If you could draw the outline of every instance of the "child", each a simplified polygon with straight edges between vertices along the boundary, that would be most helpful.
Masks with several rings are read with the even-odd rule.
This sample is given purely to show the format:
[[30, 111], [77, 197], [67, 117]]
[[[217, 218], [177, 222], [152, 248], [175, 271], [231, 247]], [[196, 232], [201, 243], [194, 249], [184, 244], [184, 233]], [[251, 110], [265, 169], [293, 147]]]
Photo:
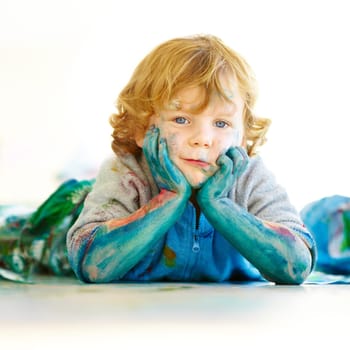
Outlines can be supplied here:
[[70, 263], [78, 278], [87, 282], [141, 281], [225, 281], [266, 279], [279, 284], [301, 284], [314, 268], [315, 248], [313, 239], [305, 228], [283, 189], [279, 186], [256, 153], [256, 148], [263, 143], [270, 120], [256, 118], [252, 110], [256, 99], [255, 82], [250, 68], [244, 60], [216, 37], [204, 35], [174, 39], [161, 44], [141, 61], [128, 83], [119, 96], [117, 103], [118, 113], [111, 117], [111, 124], [114, 129], [112, 147], [115, 155], [103, 164], [92, 190], [85, 202], [83, 211], [67, 235], [67, 244]]

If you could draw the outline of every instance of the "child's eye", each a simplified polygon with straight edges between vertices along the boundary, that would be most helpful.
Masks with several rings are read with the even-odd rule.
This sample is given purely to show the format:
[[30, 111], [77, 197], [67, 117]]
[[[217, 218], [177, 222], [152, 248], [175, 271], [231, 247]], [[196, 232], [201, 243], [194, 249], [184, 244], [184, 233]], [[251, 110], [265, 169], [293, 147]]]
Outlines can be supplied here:
[[216, 121], [215, 124], [218, 128], [225, 128], [227, 125], [228, 127], [228, 123], [224, 121]]
[[179, 116], [181, 117], [176, 117], [175, 120], [176, 123], [181, 124], [187, 124], [188, 122], [188, 121], [185, 117]]

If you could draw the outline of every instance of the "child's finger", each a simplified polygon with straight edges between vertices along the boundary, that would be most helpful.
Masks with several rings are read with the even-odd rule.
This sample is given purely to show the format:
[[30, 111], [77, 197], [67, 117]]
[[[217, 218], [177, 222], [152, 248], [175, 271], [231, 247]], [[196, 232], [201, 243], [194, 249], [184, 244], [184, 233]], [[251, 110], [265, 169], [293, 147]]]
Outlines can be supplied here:
[[217, 163], [218, 167], [219, 165], [219, 169], [217, 173], [219, 172], [223, 176], [228, 176], [232, 173], [233, 169], [233, 165], [231, 159], [227, 156], [224, 154], [223, 154], [218, 158]]
[[162, 176], [165, 180], [169, 180], [169, 161], [170, 163], [167, 145], [166, 141], [164, 138], [160, 138], [159, 142], [158, 151], [159, 162], [162, 174]]
[[166, 141], [163, 137], [161, 139], [159, 143], [159, 154], [161, 161], [161, 162], [169, 180], [177, 184], [181, 182], [179, 171], [175, 165], [170, 158]]
[[146, 134], [143, 146], [143, 150], [148, 161], [150, 165], [154, 163], [158, 163], [157, 159], [158, 157], [158, 149], [159, 129], [154, 127], [148, 130]]
[[245, 170], [248, 164], [249, 160], [249, 158], [245, 150], [241, 147], [231, 147], [226, 153], [227, 156], [232, 160], [233, 166], [233, 170], [236, 177], [240, 176]]
[[152, 174], [160, 188], [168, 188], [167, 181], [167, 174], [164, 168], [162, 157], [162, 152], [160, 151], [161, 145], [159, 138], [159, 128], [152, 128], [147, 132], [147, 136], [145, 140], [143, 150]]

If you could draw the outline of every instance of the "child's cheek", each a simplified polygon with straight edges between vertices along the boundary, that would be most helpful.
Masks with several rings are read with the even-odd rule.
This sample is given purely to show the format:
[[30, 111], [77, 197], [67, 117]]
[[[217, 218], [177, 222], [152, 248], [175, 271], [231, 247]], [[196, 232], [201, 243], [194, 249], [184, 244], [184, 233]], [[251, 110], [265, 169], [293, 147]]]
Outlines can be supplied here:
[[170, 158], [178, 153], [179, 148], [178, 143], [178, 136], [175, 132], [171, 131], [160, 119], [156, 125], [159, 129], [160, 133], [160, 137], [165, 139], [168, 147], [168, 150]]
[[240, 130], [236, 129], [238, 130], [233, 130], [233, 131], [229, 138], [221, 138], [218, 144], [218, 158], [221, 154], [225, 154], [228, 150], [229, 148], [233, 147], [242, 146], [243, 138], [242, 136], [243, 134]]
[[179, 147], [178, 138], [176, 134], [174, 133], [170, 133], [165, 137], [167, 142], [170, 158], [172, 158], [177, 155], [178, 155], [179, 151]]
[[232, 141], [231, 147], [234, 146], [232, 147], [242, 146], [243, 142], [244, 134], [243, 128], [239, 128], [241, 129], [237, 129], [233, 130]]
[[216, 161], [220, 156], [220, 155], [225, 154], [232, 145], [231, 142], [230, 142], [226, 140], [220, 140], [217, 145], [217, 149], [216, 151], [217, 157]]

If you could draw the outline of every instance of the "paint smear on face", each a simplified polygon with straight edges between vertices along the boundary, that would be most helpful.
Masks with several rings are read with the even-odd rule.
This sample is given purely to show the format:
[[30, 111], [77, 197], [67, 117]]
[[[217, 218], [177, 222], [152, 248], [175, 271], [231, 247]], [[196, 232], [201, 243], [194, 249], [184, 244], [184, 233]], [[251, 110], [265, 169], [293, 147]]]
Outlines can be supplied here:
[[181, 104], [179, 100], [177, 99], [173, 99], [173, 101], [172, 99], [167, 107], [170, 111], [171, 110], [175, 111], [180, 109], [181, 108]]
[[[155, 125], [160, 129], [160, 136], [166, 140], [170, 158], [183, 174], [189, 183], [194, 188], [200, 188], [207, 179], [209, 178], [217, 171], [218, 167], [216, 162], [221, 155], [226, 153], [230, 147], [241, 146], [244, 132], [243, 127], [243, 101], [238, 92], [235, 81], [229, 76], [223, 76], [223, 92], [228, 99], [232, 101], [232, 105], [226, 101], [222, 95], [218, 96], [218, 91], [210, 96], [209, 104], [199, 113], [190, 113], [198, 107], [198, 101], [203, 99], [204, 93], [202, 87], [191, 87], [182, 89], [158, 115], [155, 119]], [[207, 142], [211, 145], [204, 147], [200, 145], [193, 146], [191, 141], [197, 134], [202, 140], [204, 135], [208, 135]], [[215, 125], [214, 122], [221, 120], [229, 123], [229, 128], [209, 128]], [[184, 125], [178, 126], [174, 122], [174, 118], [178, 116], [188, 119]], [[198, 120], [202, 120], [202, 123], [210, 130], [210, 134], [200, 128]], [[180, 111], [178, 115], [172, 111]]]
[[[181, 150], [180, 148], [183, 143], [181, 140], [181, 136], [176, 133], [172, 133], [163, 135], [167, 141], [169, 153], [169, 156], [184, 175], [189, 183], [193, 188], [200, 188], [203, 183], [216, 172], [218, 168], [216, 164], [210, 164], [206, 167], [202, 168], [198, 166], [193, 167], [188, 164], [186, 164], [179, 158], [179, 154], [181, 154]], [[200, 161], [208, 163], [208, 151], [199, 149], [200, 150], [196, 150], [196, 158]]]

